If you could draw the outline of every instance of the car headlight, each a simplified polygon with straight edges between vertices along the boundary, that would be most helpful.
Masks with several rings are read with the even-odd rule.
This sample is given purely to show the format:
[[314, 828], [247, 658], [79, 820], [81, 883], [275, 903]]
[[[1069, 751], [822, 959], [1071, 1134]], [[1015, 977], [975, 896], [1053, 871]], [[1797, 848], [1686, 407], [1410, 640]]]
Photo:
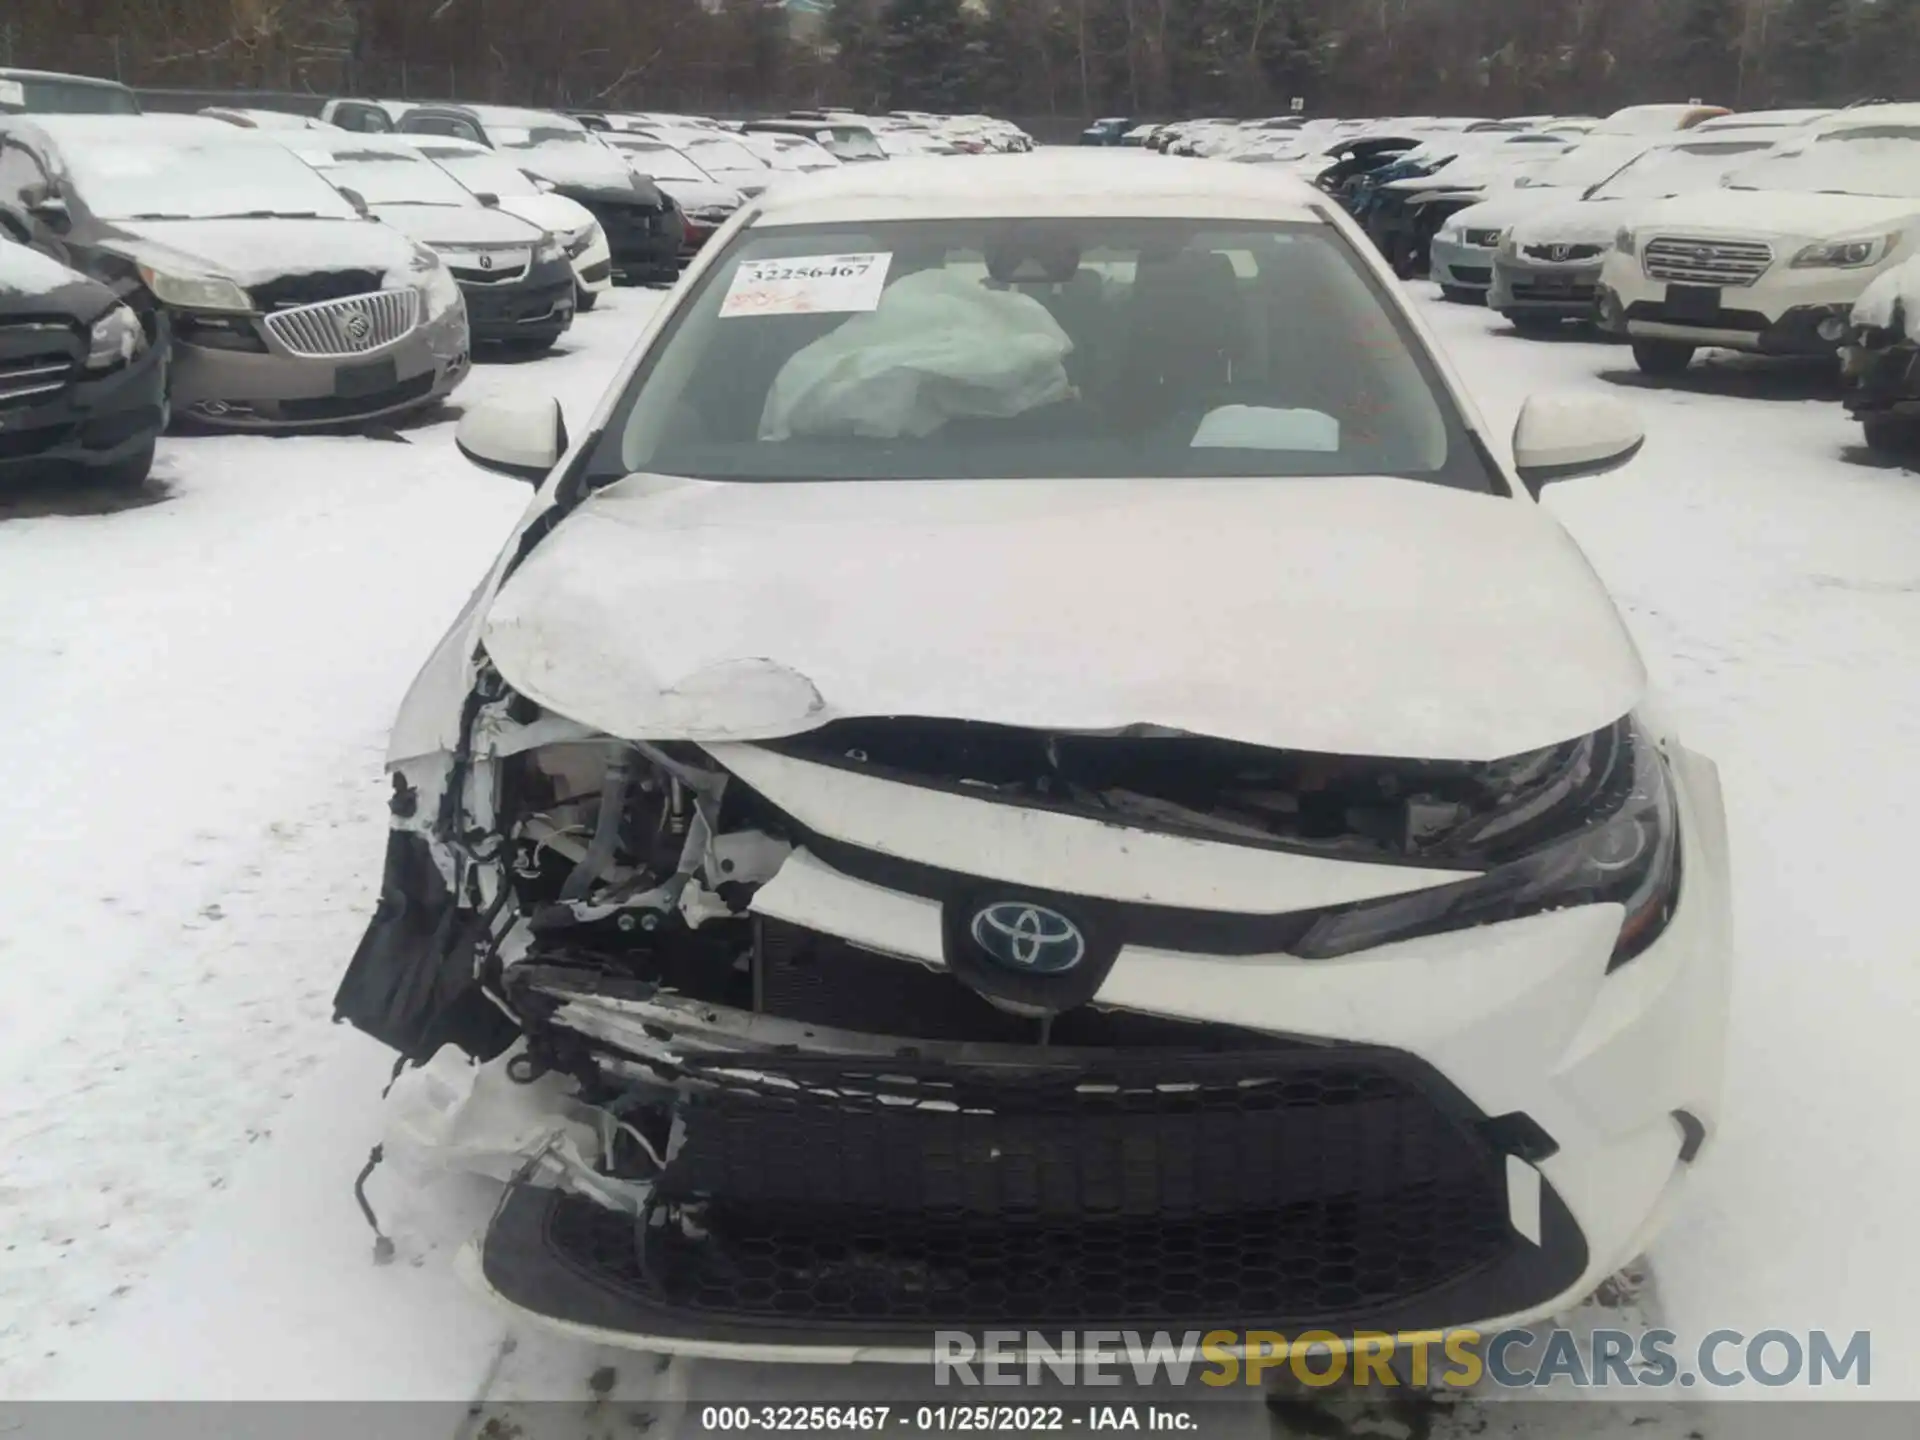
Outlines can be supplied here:
[[142, 281], [160, 304], [185, 309], [248, 313], [254, 308], [244, 289], [231, 280], [219, 277], [177, 275], [142, 265], [138, 267]]
[[423, 246], [416, 249], [413, 269], [429, 320], [437, 319], [465, 302], [457, 282], [450, 271], [435, 252]]
[[1634, 257], [1637, 253], [1636, 239], [1634, 233], [1630, 228], [1623, 227], [1616, 231], [1613, 242], [1614, 249], [1623, 255], [1629, 257]]
[[[1304, 959], [1332, 958], [1399, 941], [1578, 906], [1617, 902], [1626, 913], [1608, 968], [1625, 964], [1650, 946], [1666, 927], [1678, 898], [1679, 874], [1676, 805], [1665, 761], [1643, 729], [1630, 717], [1576, 745], [1556, 785], [1545, 786], [1540, 804], [1517, 803], [1487, 823], [1488, 829], [1511, 828], [1513, 835], [1504, 847], [1499, 835], [1485, 835], [1476, 843], [1499, 863], [1470, 880], [1379, 901], [1370, 901], [1323, 912], [1288, 951]], [[1570, 834], [1565, 823], [1555, 823], [1557, 837], [1535, 847], [1511, 846], [1524, 827], [1548, 821], [1561, 804], [1579, 807]]]
[[144, 328], [138, 316], [126, 304], [117, 304], [91, 326], [89, 351], [84, 363], [86, 370], [96, 372], [111, 370], [130, 361], [145, 350], [148, 342]]
[[1885, 258], [1901, 239], [1901, 232], [1893, 232], [1882, 236], [1831, 240], [1808, 245], [1796, 254], [1791, 262], [1791, 268], [1861, 268], [1873, 265]]
[[568, 259], [574, 259], [585, 253], [593, 244], [599, 229], [598, 223], [592, 221], [568, 233], [564, 239], [564, 248]]
[[561, 236], [547, 233], [535, 249], [535, 263], [546, 264], [564, 260], [567, 256]]

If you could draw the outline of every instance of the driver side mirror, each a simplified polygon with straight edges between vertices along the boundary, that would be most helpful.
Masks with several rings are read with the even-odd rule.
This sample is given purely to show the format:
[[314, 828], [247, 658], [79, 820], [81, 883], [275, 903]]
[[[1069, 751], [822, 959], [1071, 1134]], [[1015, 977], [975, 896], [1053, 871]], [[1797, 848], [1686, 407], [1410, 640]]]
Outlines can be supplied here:
[[1549, 483], [1608, 472], [1624, 466], [1638, 454], [1646, 441], [1643, 427], [1631, 409], [1611, 396], [1573, 392], [1531, 396], [1522, 407], [1513, 435], [1513, 459], [1521, 481], [1536, 498]]
[[491, 209], [500, 208], [501, 200], [498, 194], [491, 192], [476, 192], [475, 197], [481, 206]]
[[350, 187], [338, 186], [339, 192], [353, 207], [362, 219], [369, 219], [373, 218], [365, 198], [356, 190]]
[[27, 205], [27, 213], [56, 233], [64, 234], [70, 229], [72, 217], [67, 203], [57, 196], [47, 195]]
[[456, 431], [456, 445], [462, 455], [477, 466], [539, 485], [570, 448], [567, 430], [560, 404], [552, 398], [495, 397], [476, 406], [461, 418]]

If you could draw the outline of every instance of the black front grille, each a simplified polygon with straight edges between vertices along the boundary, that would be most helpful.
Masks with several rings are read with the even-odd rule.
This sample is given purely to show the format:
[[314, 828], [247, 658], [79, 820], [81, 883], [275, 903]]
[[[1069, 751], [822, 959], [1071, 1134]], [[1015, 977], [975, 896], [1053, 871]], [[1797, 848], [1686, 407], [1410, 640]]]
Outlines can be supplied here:
[[26, 408], [51, 402], [75, 378], [86, 350], [75, 329], [65, 323], [36, 321], [0, 326], [0, 407]]
[[1458, 284], [1481, 286], [1490, 286], [1492, 277], [1491, 267], [1453, 265], [1448, 267], [1453, 281]]
[[431, 370], [384, 391], [360, 396], [332, 396], [281, 401], [278, 408], [280, 419], [293, 422], [316, 423], [352, 419], [375, 414], [426, 396], [432, 392], [435, 377]]
[[1545, 283], [1534, 280], [1513, 280], [1509, 286], [1513, 299], [1549, 302], [1563, 302], [1571, 304], [1586, 304], [1592, 301], [1597, 290], [1594, 283]]

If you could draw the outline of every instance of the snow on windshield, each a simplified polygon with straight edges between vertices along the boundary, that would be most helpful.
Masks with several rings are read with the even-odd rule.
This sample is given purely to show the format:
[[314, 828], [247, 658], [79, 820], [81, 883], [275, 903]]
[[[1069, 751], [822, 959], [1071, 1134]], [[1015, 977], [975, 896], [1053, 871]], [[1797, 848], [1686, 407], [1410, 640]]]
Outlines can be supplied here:
[[610, 141], [614, 148], [622, 152], [637, 169], [656, 180], [710, 181], [711, 177], [677, 148], [658, 142], [640, 142], [613, 136]]
[[344, 219], [358, 218], [352, 206], [308, 164], [277, 143], [237, 139], [236, 143], [196, 143], [170, 138], [168, 143], [93, 140], [66, 149], [65, 158], [79, 195], [96, 217], [108, 220], [147, 219], [202, 219], [269, 213]]
[[1666, 198], [1692, 191], [1714, 187], [1729, 170], [1772, 148], [1773, 142], [1765, 140], [1725, 141], [1649, 150], [1628, 163], [1594, 190], [1589, 199]]
[[768, 168], [765, 163], [749, 149], [735, 141], [716, 137], [688, 140], [686, 150], [690, 157], [707, 171], [759, 172]]
[[587, 131], [555, 127], [536, 127], [488, 126], [488, 134], [496, 145], [511, 148], [535, 148], [551, 145], [591, 143]]
[[1809, 143], [1779, 151], [1731, 174], [1726, 182], [1730, 188], [1770, 191], [1829, 193], [1920, 199], [1920, 126], [1863, 126], [1821, 135]]
[[380, 150], [320, 152], [301, 153], [331, 184], [356, 190], [368, 205], [411, 204], [446, 206], [473, 206], [473, 193], [436, 165], [417, 155]]

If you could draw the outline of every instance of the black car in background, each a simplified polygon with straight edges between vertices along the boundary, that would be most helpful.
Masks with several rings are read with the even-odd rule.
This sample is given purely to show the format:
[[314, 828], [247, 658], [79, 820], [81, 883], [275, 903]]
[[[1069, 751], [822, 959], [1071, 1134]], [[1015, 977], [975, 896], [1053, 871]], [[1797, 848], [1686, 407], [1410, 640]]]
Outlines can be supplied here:
[[1097, 120], [1082, 132], [1079, 141], [1080, 145], [1109, 147], [1121, 145], [1127, 133], [1134, 128], [1134, 122], [1131, 118], [1110, 117]]
[[0, 234], [0, 480], [65, 471], [117, 487], [138, 487], [150, 473], [157, 436], [168, 421], [165, 400], [166, 343], [112, 289]]
[[631, 284], [670, 284], [678, 278], [685, 230], [684, 217], [673, 201], [576, 120], [556, 113], [483, 105], [419, 105], [404, 111], [396, 126], [398, 133], [452, 137], [485, 145], [552, 190], [577, 202], [592, 212], [607, 237], [615, 280]]

